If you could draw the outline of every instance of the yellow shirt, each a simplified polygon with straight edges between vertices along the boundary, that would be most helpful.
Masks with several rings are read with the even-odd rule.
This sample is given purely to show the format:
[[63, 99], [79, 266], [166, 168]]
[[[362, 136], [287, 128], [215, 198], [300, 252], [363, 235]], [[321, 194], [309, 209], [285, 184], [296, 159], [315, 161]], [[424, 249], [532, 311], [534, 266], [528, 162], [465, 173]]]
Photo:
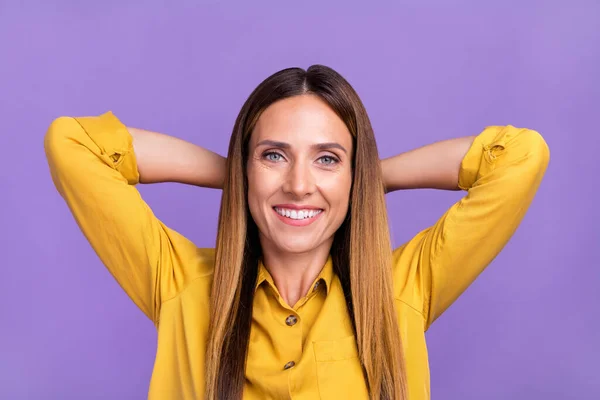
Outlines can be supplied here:
[[[110, 112], [100, 116], [77, 118], [61, 117], [52, 122], [45, 139], [45, 146], [54, 183], [71, 210], [78, 224], [102, 261], [129, 296], [154, 323], [158, 331], [158, 346], [149, 392], [149, 399], [202, 399], [204, 389], [204, 365], [214, 253], [213, 249], [202, 249], [160, 222], [140, 196], [134, 185], [139, 179], [131, 136], [124, 125]], [[434, 226], [419, 233], [409, 242], [395, 250], [393, 267], [395, 302], [405, 354], [410, 400], [430, 399], [429, 371], [425, 332], [434, 320], [442, 314], [495, 257], [516, 229], [531, 201], [545, 171], [549, 158], [548, 146], [537, 132], [508, 126], [488, 126], [476, 138], [461, 164], [459, 186], [469, 193], [445, 213]], [[260, 264], [255, 296], [244, 391], [245, 399], [367, 399], [367, 393], [341, 285], [329, 259], [307, 296], [291, 308], [282, 300], [267, 270]]]

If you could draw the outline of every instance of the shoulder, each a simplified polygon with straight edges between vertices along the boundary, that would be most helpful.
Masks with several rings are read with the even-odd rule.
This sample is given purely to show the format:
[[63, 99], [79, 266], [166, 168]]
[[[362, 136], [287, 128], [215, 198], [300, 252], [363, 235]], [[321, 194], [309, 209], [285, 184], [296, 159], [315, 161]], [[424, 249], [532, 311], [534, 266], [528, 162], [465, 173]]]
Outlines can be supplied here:
[[199, 294], [206, 302], [210, 294], [213, 278], [215, 255], [215, 250], [211, 248], [194, 248], [193, 252], [184, 255], [180, 254], [183, 258], [179, 263], [173, 263], [174, 267], [166, 277], [162, 277], [162, 296], [161, 305], [181, 296], [185, 293], [193, 292], [195, 297]]
[[393, 289], [395, 298], [417, 309], [421, 309], [420, 306], [422, 304], [424, 291], [418, 289], [422, 284], [423, 278], [421, 274], [419, 266], [421, 261], [423, 244], [428, 232], [432, 228], [428, 228], [418, 233], [410, 240], [392, 251], [392, 271]]
[[215, 256], [215, 248], [197, 248], [193, 262], [194, 274], [197, 278], [210, 278], [211, 281], [214, 272]]

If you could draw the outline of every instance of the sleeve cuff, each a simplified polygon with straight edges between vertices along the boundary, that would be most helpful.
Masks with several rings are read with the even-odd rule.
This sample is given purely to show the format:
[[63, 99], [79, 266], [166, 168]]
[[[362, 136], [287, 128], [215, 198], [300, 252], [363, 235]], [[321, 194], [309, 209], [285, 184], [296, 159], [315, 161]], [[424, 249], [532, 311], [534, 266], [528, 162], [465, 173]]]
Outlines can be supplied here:
[[471, 146], [462, 161], [459, 172], [459, 180], [458, 185], [460, 189], [467, 190], [471, 188], [480, 177], [486, 175], [493, 167], [496, 153], [504, 150], [506, 141], [506, 134], [514, 127], [508, 126], [490, 126], [485, 128], [474, 140]]
[[132, 185], [139, 183], [139, 172], [137, 166], [137, 162], [133, 148], [133, 139], [126, 127], [110, 110], [100, 116], [75, 118], [95, 144], [99, 147], [103, 156], [107, 158], [114, 169], [118, 171], [126, 178], [128, 183]]

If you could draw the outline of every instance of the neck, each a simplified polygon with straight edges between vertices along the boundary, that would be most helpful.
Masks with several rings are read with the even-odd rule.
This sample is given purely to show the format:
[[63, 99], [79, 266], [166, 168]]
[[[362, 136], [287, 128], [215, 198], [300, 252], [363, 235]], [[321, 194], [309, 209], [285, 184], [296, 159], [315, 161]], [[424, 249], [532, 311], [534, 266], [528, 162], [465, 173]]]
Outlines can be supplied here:
[[293, 307], [301, 298], [305, 296], [311, 288], [312, 284], [321, 271], [327, 260], [331, 249], [332, 241], [328, 241], [320, 246], [308, 252], [300, 253], [295, 253], [285, 252], [267, 245], [261, 243], [263, 254], [263, 263], [265, 267], [269, 272], [279, 293], [287, 304]]

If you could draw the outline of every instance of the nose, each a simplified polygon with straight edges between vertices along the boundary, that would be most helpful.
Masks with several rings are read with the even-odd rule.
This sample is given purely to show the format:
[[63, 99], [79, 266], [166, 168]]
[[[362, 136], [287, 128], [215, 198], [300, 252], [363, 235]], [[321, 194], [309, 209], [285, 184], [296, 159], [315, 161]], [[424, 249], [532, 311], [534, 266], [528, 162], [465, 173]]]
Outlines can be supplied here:
[[308, 195], [314, 193], [316, 186], [314, 177], [309, 165], [303, 162], [297, 162], [292, 165], [287, 174], [283, 187], [284, 192], [292, 195], [297, 198], [303, 198]]

